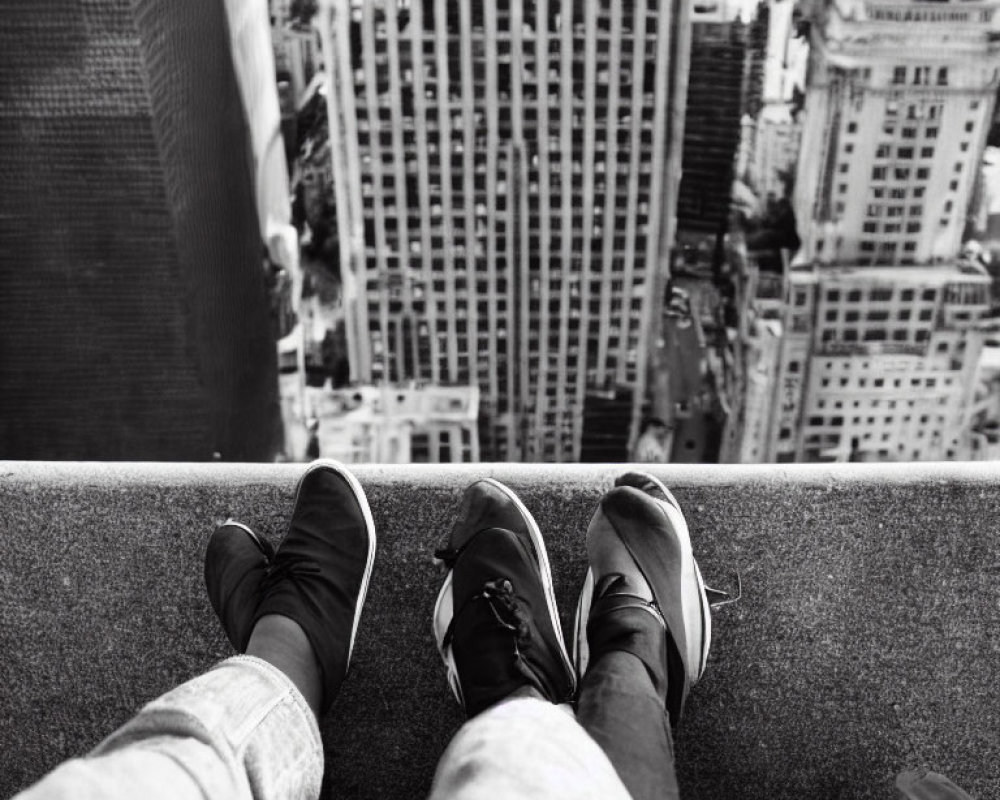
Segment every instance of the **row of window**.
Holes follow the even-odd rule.
[[[898,234],[904,232],[903,224],[898,222],[892,223],[885,223],[880,226],[878,223],[866,221],[862,227],[863,232],[867,234],[874,234],[878,233],[889,234]],[[906,222],[905,233],[919,233],[921,230],[921,223],[916,221]]]
[[[860,252],[866,254],[873,254],[878,253],[880,257],[892,258],[899,249],[898,244],[903,244],[902,251],[906,253],[913,253],[917,251],[917,240],[910,240],[901,242],[893,241],[878,241],[868,239],[860,241],[859,246]]]
[[[935,86],[948,86],[948,67],[944,66],[938,67],[935,72],[931,66],[916,66],[912,67],[902,66],[895,66],[893,72],[892,84],[897,85],[907,84],[909,76],[909,82],[916,86],[932,86],[932,77],[936,77]]]
[[[388,293],[389,297],[395,299],[402,297],[402,289],[397,281],[395,285],[385,286],[379,279],[370,277],[365,284],[366,290],[371,294],[378,296]],[[415,280],[413,284],[413,292],[415,296],[422,297],[426,288],[442,294],[447,290],[447,282],[442,279],[435,279],[427,287]],[[582,278],[577,274],[568,278],[565,283],[568,287],[571,305],[580,303]],[[613,280],[608,284],[612,297],[612,303],[623,300],[624,280]],[[553,294],[560,294],[564,284],[560,278],[558,269],[550,270],[549,290]],[[463,277],[456,277],[453,284],[454,290],[460,294],[466,294],[472,285]],[[494,282],[494,289],[499,294],[507,293],[508,288],[507,277],[498,274]],[[482,300],[489,292],[489,280],[478,279],[474,288]],[[592,296],[600,295],[605,281],[591,280],[589,289]],[[533,277],[530,284],[530,292],[537,293],[542,289],[542,277]],[[642,299],[635,296],[632,300],[632,309],[639,309]],[[501,259],[497,264],[497,271],[502,273],[507,263]],[[641,279],[632,283],[630,288],[632,292],[642,286]]]
[[[884,408],[894,411],[898,406],[902,409],[913,409],[917,406],[918,400],[898,398],[894,399],[867,397],[850,401],[844,400],[837,400],[817,399],[816,404],[816,410],[825,410],[828,405],[837,410],[848,408],[852,408],[856,410],[872,410]],[[950,400],[947,394],[934,397],[922,398],[919,402],[921,409],[926,408],[931,405],[946,406]],[[895,382],[897,388],[900,388],[900,381],[898,378]],[[951,386],[951,379],[947,379],[947,384]]]
[[[919,297],[916,289],[900,289],[888,286],[874,286],[868,289],[827,289],[824,295],[827,303],[838,303],[842,300],[848,303],[859,303],[863,301],[877,303],[891,301],[898,291],[900,302],[909,303]],[[937,289],[920,289],[919,298],[925,302],[932,303],[937,300]],[[808,295],[803,291],[801,294],[796,294],[795,305],[805,305]]]
[[[877,389],[901,389],[907,386],[912,389],[935,388],[938,384],[938,377],[913,377],[908,379],[900,378],[890,379],[879,377],[870,379],[862,376],[854,379],[843,377],[836,379],[826,379],[826,383],[820,382],[824,389],[834,385],[831,381],[836,380],[838,388]],[[941,384],[946,387],[952,387],[953,378],[944,377]],[[889,400],[889,408],[894,408],[896,400]],[[872,407],[878,407],[879,400],[872,400]],[[854,407],[858,408],[861,401],[854,401]],[[822,409],[824,401],[820,400],[817,405]],[[835,407],[839,408],[840,400]]]
[[[888,180],[903,181],[908,181],[912,178],[916,180],[928,180],[930,176],[930,167],[919,167],[915,169],[908,167],[889,167],[885,165],[877,165],[872,167],[871,176],[871,181],[884,181]],[[963,162],[956,162],[953,170],[956,174],[963,170]],[[847,172],[847,164],[841,164],[841,173]]]
[[[384,96],[378,105],[369,107],[364,97],[357,97],[358,133],[361,144],[367,144],[377,137],[383,146],[391,146],[393,133],[397,124],[405,136],[416,131],[416,116],[406,103],[412,100],[404,95],[401,100],[405,101],[402,113],[395,112],[388,104],[389,98]],[[652,97],[636,106],[629,97],[620,97],[618,104],[608,103],[599,97],[595,103],[594,125],[593,134],[596,142],[602,142],[607,135],[631,134],[633,114],[641,121],[642,140],[647,143],[652,139],[648,131],[654,119],[655,109]],[[553,138],[561,137],[562,122],[558,104],[549,98],[548,126],[539,126],[535,108],[530,102],[523,105],[517,118],[523,127]],[[467,126],[461,112],[460,98],[453,101],[458,107],[448,109],[446,105],[426,107],[424,115],[426,132],[437,135],[441,130],[441,116],[443,111],[450,111],[450,127],[453,137],[463,135]],[[574,141],[583,141],[584,114],[579,110],[583,105],[583,98],[575,98],[573,115],[565,121],[572,122],[571,135]],[[510,134],[515,110],[508,101],[498,107],[497,133]],[[480,107],[468,122],[468,127],[484,135],[488,131],[485,110]],[[501,102],[510,98],[500,97]]]
[[[847,424],[853,425],[884,426],[891,426],[895,424],[907,425],[915,422],[925,425],[931,422],[932,416],[925,414],[918,417],[911,415],[905,415],[900,417],[890,416],[879,417],[871,416],[865,417],[857,416],[850,418],[839,415],[827,417],[818,415],[810,416],[807,423],[809,427],[841,427]],[[945,421],[945,415],[935,415],[937,423],[943,425]]]
[[[895,158],[901,160],[911,160],[917,157],[918,150],[912,146],[900,146],[895,148],[895,154],[891,145],[886,143],[882,143],[877,146],[875,156],[876,159],[888,159]],[[931,159],[934,157],[935,149],[932,145],[919,148],[919,158],[924,159]],[[963,151],[968,148],[968,143],[964,143]]]
[[[822,342],[829,342],[840,341],[849,343],[866,342],[884,342],[889,341],[905,343],[911,341],[911,335],[917,343],[926,342],[930,336],[930,331],[925,329],[919,329],[915,331],[908,329],[895,329],[890,332],[882,328],[873,328],[860,331],[854,328],[847,328],[841,331],[824,330],[822,334]]]
[[[832,308],[824,312],[825,322],[836,322],[842,320],[846,322],[855,322],[861,320],[861,313],[856,310],[845,310],[841,317],[841,309]],[[888,321],[890,317],[890,308],[870,308],[864,315],[865,321]],[[913,308],[900,308],[892,315],[900,321],[907,321],[913,318]],[[917,318],[921,321],[929,321],[933,319],[934,312],[933,308],[923,308],[918,311]]]

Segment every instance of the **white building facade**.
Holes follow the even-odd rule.
[[[782,309],[782,337],[773,383],[773,417],[762,461],[913,461],[979,459],[989,454],[994,406],[983,364],[992,279],[976,256],[962,255],[962,236],[1000,80],[1000,5],[989,2],[913,2],[909,0],[820,0],[799,4],[809,25],[810,62],[793,199],[801,247],[789,269]]]
[[[352,379],[363,382],[419,380],[441,385],[473,385],[481,389],[483,456],[489,459],[571,461],[579,459],[585,393],[620,386],[633,390],[637,411],[646,393],[649,343],[659,317],[676,217],[691,6],[679,0],[499,0],[493,3],[430,0],[324,0],[318,18],[328,72],[331,142]]]
[[[990,1],[914,2],[907,0],[835,0],[804,5],[811,22],[809,78],[806,93],[805,120],[793,202],[803,244],[797,259],[799,263],[916,264],[950,260],[959,253],[968,205],[991,119],[1000,72],[1000,7]]]
[[[773,440],[776,461],[875,461],[966,460],[974,456],[972,431],[977,382],[985,337],[982,318],[988,311],[991,279],[981,265],[959,262],[947,265],[904,267],[822,267],[792,269],[785,312],[786,327],[793,333],[783,340],[778,376],[779,414]]]

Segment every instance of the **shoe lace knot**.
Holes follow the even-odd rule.
[[[468,609],[481,607],[484,602],[499,627],[510,632],[513,636],[516,656],[520,658],[520,648],[531,640],[531,631],[528,614],[523,602],[517,596],[510,580],[505,578],[496,578],[484,583],[482,591],[470,597],[466,603],[454,616],[444,637],[444,646],[450,646],[457,620],[465,614]]]
[[[318,565],[306,556],[297,554],[286,554],[281,559],[269,563],[262,580],[261,589],[262,594],[280,582],[289,581],[293,583],[297,583],[304,578],[321,574],[321,570]]]

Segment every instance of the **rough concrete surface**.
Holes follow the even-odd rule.
[[[685,798],[889,798],[897,771],[925,767],[944,773],[978,799],[1000,796],[1000,468],[986,465],[847,466],[837,467],[663,467],[654,471],[672,486],[689,520],[696,556],[709,583],[729,587],[734,570],[742,576],[743,599],[714,613],[713,645],[705,678],[692,693],[677,741],[678,773]],[[279,542],[301,465],[72,464],[0,462],[0,750],[4,755],[0,792],[7,797],[66,758],[84,753],[145,702],[231,653],[202,588],[202,551],[214,525],[232,515]],[[431,611],[441,576],[432,556],[466,484],[480,475],[500,478],[519,493],[546,535],[566,631],[584,570],[583,536],[595,503],[622,467],[476,465],[464,467],[358,467],[355,471],[368,491],[380,546],[350,678],[322,728],[327,756],[325,798],[410,798],[425,795],[438,757],[462,718],[448,690],[430,632]]]

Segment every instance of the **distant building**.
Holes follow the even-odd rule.
[[[381,386],[362,386],[339,390],[308,388],[306,399],[309,416],[315,420],[320,455],[351,463],[442,463],[475,462],[480,460],[478,436],[479,390],[475,387],[450,387],[385,384]],[[303,453],[293,453],[293,457],[304,459]]]
[[[281,447],[275,353],[264,286],[263,249],[267,245],[275,262],[295,255],[287,246],[288,198],[284,160],[276,136],[279,120],[265,1],[232,2],[121,0],[5,4],[0,79],[0,353],[0,459],[164,460],[269,460]]]
[[[755,132],[755,145],[753,155],[751,183],[761,199],[786,197],[794,178],[798,161],[802,129],[801,122],[791,117],[786,104],[767,105],[757,120]]]
[[[800,91],[805,85],[808,54],[808,40],[797,35],[794,17],[797,0],[762,0],[767,8],[768,23],[762,98],[764,104],[784,104],[792,101],[797,87]]]
[[[773,429],[776,420],[775,397],[778,390],[779,360],[783,338],[785,301],[788,291],[788,251],[747,252],[741,247],[739,260],[742,272],[738,302],[738,323],[733,333],[736,368],[734,383],[730,390],[729,413],[722,436],[722,448],[719,461],[725,463],[766,463],[775,459]]]
[[[980,265],[959,262],[947,265],[904,267],[826,267],[792,270],[784,310],[784,329],[775,390],[777,417],[770,441],[777,461],[920,460],[950,460],[971,458],[970,417],[976,398],[976,381],[985,337],[982,318],[988,312],[991,278]]]
[[[950,260],[958,254],[966,221],[966,212],[993,114],[1000,66],[1000,8],[989,2],[918,2],[843,0],[801,3],[811,27],[809,76],[794,205],[803,244],[796,260],[801,263],[904,265]]]
[[[307,20],[297,20],[292,17],[292,0],[268,0],[270,14],[271,34],[279,92],[282,99],[283,116],[294,115],[296,107],[300,106],[314,77],[322,69],[322,57],[318,33]]]
[[[763,51],[757,57],[760,88],[757,106],[745,119],[741,145],[745,151],[738,176],[745,181],[763,204],[769,199],[785,197],[794,181],[801,135],[801,122],[794,114],[795,91],[801,91],[805,76],[800,63],[808,52],[808,45],[800,38],[794,36],[793,15],[794,0],[765,0],[760,6],[755,37],[757,49]]]
[[[324,0],[318,19],[328,73],[331,141],[352,376],[361,383],[394,383],[414,379],[437,385],[475,385],[481,389],[481,445],[485,459],[575,461],[581,454],[585,399],[590,392],[625,390],[633,398],[632,421],[636,423],[649,387],[647,360],[655,334],[674,234],[689,37],[689,4],[675,0],[548,0],[499,0],[491,3],[418,0]]]
[[[977,254],[960,250],[1000,75],[1000,16],[993,4],[976,2],[909,3],[898,0],[801,2],[803,28],[809,31],[810,59],[793,200],[801,246],[790,267],[770,279],[764,304],[759,283],[757,308],[751,309],[747,385],[740,452],[749,461],[904,461],[966,459],[990,452],[990,427],[1000,419],[989,399],[993,377],[982,365],[992,280]],[[778,115],[765,114],[757,138],[757,178],[762,184],[778,169],[763,166],[764,161],[786,162],[793,148],[793,127]],[[771,408],[765,424],[761,408]]]
[[[678,200],[678,230],[682,237],[699,234],[721,235],[728,227],[731,189],[734,176],[736,154],[741,132],[740,121],[744,110],[747,64],[748,26],[738,18],[726,18],[718,11],[704,12],[696,5],[693,14],[691,54],[685,115],[682,175]]]
[[[971,450],[969,457],[973,460],[1000,460],[1000,336],[996,330],[989,330],[983,345],[975,378],[974,396],[969,413],[969,431]]]

